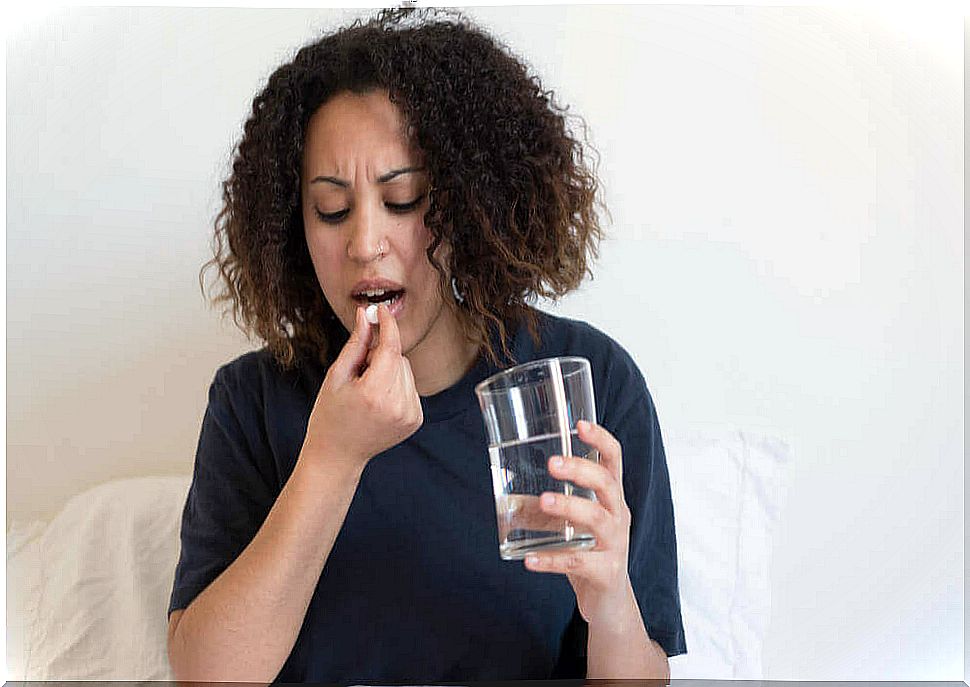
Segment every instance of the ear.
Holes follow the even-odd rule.
[[[452,248],[448,239],[443,237],[440,243],[435,250],[434,254],[435,258],[447,268],[452,252]]]

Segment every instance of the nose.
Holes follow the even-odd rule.
[[[386,247],[383,224],[377,213],[367,208],[360,208],[355,219],[351,224],[346,250],[349,258],[355,261],[366,263],[382,257],[386,252]]]

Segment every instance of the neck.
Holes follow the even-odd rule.
[[[448,318],[450,326],[436,328],[434,340],[426,339],[410,350],[406,355],[410,363],[418,395],[426,397],[434,395],[454,385],[473,367],[479,355],[480,345],[466,339],[452,318]],[[439,316],[448,317],[443,311]]]
[[[471,342],[467,342],[460,346],[456,346],[444,356],[437,356],[426,364],[422,364],[424,360],[416,360],[419,356],[408,356],[412,366],[416,389],[419,395],[425,397],[434,395],[452,386],[460,380],[473,366],[478,357],[480,346]]]

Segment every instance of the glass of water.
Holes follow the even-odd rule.
[[[534,361],[513,367],[493,375],[476,386],[475,390],[480,404],[489,444],[489,456],[497,516],[500,556],[506,560],[523,559],[528,552],[556,548],[590,548],[596,545],[593,534],[563,518],[553,516],[542,511],[539,505],[540,494],[548,491],[596,500],[593,491],[553,477],[548,472],[548,460],[552,455],[575,456],[599,462],[598,452],[578,439],[576,424],[580,419],[596,423],[594,395],[589,361],[580,357],[559,357]]]

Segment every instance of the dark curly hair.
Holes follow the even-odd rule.
[[[276,69],[255,99],[236,148],[230,177],[222,183],[223,205],[215,220],[214,257],[201,268],[200,283],[205,296],[204,273],[216,264],[224,287],[212,303],[229,302],[235,323],[248,335],[255,330],[285,370],[305,355],[326,363],[349,337],[323,295],[313,268],[303,230],[300,177],[305,135],[310,117],[329,97],[344,91],[359,93],[382,88],[402,113],[410,137],[424,153],[433,189],[424,222],[433,238],[426,254],[439,275],[443,295],[453,292],[445,274],[450,273],[464,301],[444,297],[469,339],[480,343],[490,362],[503,364],[492,342],[499,341],[503,358],[514,363],[508,344],[510,328],[524,321],[534,341],[539,341],[536,313],[530,305],[538,296],[555,299],[579,286],[597,255],[602,234],[596,208],[607,210],[598,197],[598,182],[585,163],[583,146],[566,128],[567,109],[557,106],[520,59],[455,11],[402,8],[384,10],[365,23],[359,20],[301,48],[292,61]],[[432,254],[442,241],[452,248],[443,267]]]

